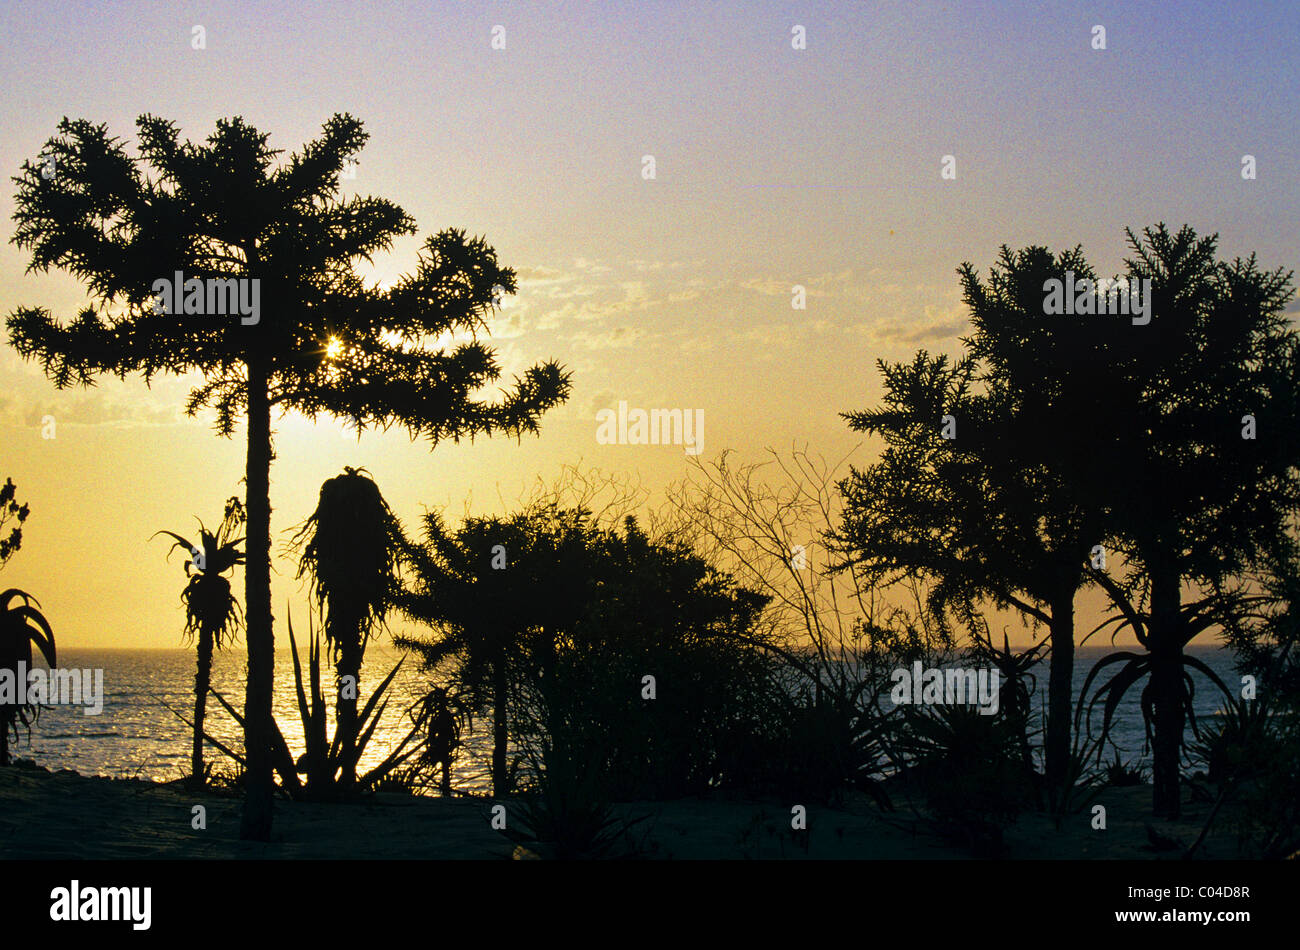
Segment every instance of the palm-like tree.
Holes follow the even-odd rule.
[[[245,561],[238,545],[245,539],[232,537],[245,521],[244,507],[236,497],[227,501],[222,522],[215,534],[206,530],[200,521],[201,549],[180,535],[170,531],[157,532],[172,537],[176,542],[167,555],[179,547],[191,554],[184,566],[188,582],[181,595],[186,613],[185,635],[188,643],[197,636],[198,650],[195,692],[191,780],[196,784],[204,783],[203,746],[206,699],[210,686],[213,654],[233,637],[242,619],[242,613],[225,573]]]
[[[56,667],[56,651],[53,632],[48,622],[39,609],[39,602],[22,590],[12,588],[0,593],[0,672],[8,671],[16,686],[21,662],[24,670],[30,670],[33,660],[34,645],[51,668]],[[0,703],[0,767],[8,764],[8,736],[11,729],[17,738],[19,725],[27,727],[36,714],[36,708],[30,704],[20,704],[15,701]],[[14,607],[14,601],[21,598],[23,603]]]
[[[332,647],[337,676],[336,716],[341,748],[351,749],[358,737],[358,695],[364,651],[370,636],[382,625],[398,589],[397,569],[406,543],[400,524],[367,471],[345,467],[344,473],[323,483],[316,510],[295,536],[293,543],[301,549],[298,577],[309,576],[321,611],[326,640]],[[356,762],[350,761],[339,780],[345,789],[356,782]]]

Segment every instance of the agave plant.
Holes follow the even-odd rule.
[[[588,766],[592,758],[599,762],[603,757],[597,749],[570,747],[564,738],[556,737],[543,746],[544,767],[537,770],[538,786],[522,799],[511,820],[500,832],[516,845],[515,858],[526,854],[532,857],[557,860],[629,859],[641,856],[645,841],[638,842],[631,830],[651,818],[651,814],[623,815],[599,793],[601,776]]]
[[[306,683],[290,615],[288,627],[294,669],[296,694],[305,746],[304,752],[295,759],[278,723],[273,723],[272,738],[274,767],[284,789],[296,800],[333,801],[374,790],[397,769],[422,751],[425,743],[420,737],[427,725],[426,716],[419,714],[413,717],[413,727],[378,765],[358,778],[356,772],[358,763],[375,732],[389,702],[384,696],[402,665],[401,659],[381,682],[359,713],[357,719],[358,732],[354,741],[346,739],[337,723],[332,740],[327,729],[327,704],[321,688],[321,632],[313,627],[309,630],[307,679]],[[220,693],[214,690],[214,696],[242,727],[245,720]],[[242,764],[242,758],[214,741],[227,754]]]
[[[245,561],[238,545],[245,539],[233,536],[245,520],[244,508],[236,497],[227,501],[223,519],[216,533],[208,532],[200,520],[200,547],[175,532],[159,531],[176,540],[167,557],[179,547],[192,555],[184,566],[188,582],[181,595],[186,614],[185,636],[188,644],[197,636],[197,668],[195,680],[195,709],[193,723],[192,782],[204,784],[203,744],[207,694],[210,688],[213,654],[233,637],[242,619],[242,612],[232,592],[230,581],[223,575]]]
[[[8,673],[11,683],[17,684],[21,662],[23,670],[31,669],[34,645],[51,668],[56,667],[56,651],[53,632],[48,622],[39,609],[39,602],[22,590],[12,588],[0,593],[0,674]],[[39,711],[31,704],[19,704],[14,697],[7,700],[0,696],[0,766],[7,766],[9,733],[12,729],[17,739],[19,725],[28,729]],[[14,601],[20,598],[24,602],[14,607]]]
[[[1032,798],[1032,779],[1022,757],[1020,727],[1002,715],[986,715],[973,706],[955,704],[930,707],[906,705],[900,707],[903,721],[898,746],[905,775],[916,781],[939,831],[969,845],[978,858],[1002,857],[1002,825],[1015,820]]]
[[[357,711],[361,669],[368,638],[381,626],[398,590],[397,567],[406,544],[399,523],[366,470],[345,467],[344,474],[328,480],[321,487],[317,508],[295,537],[293,544],[301,550],[297,577],[309,576],[323,619],[324,635],[332,649],[336,670],[337,739],[345,747],[357,743],[361,727]],[[346,767],[341,780],[345,785],[356,781],[354,756],[345,757],[352,764]]]
[[[1009,644],[1009,637],[1004,630],[1004,646],[1000,649],[995,646],[987,630],[976,628],[973,632],[974,644],[970,657],[975,663],[992,665],[999,673],[999,688],[998,707],[1011,726],[1016,730],[1020,742],[1021,756],[1028,770],[1033,768],[1029,727],[1031,698],[1036,688],[1036,679],[1030,671],[1041,659],[1042,652],[1050,643],[1046,639],[1020,653],[1013,652]]]

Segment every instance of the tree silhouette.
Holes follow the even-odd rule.
[[[712,781],[737,778],[738,749],[758,731],[759,712],[772,713],[768,660],[762,656],[754,626],[769,598],[742,587],[694,553],[683,540],[652,539],[628,516],[620,528],[598,526],[588,509],[541,504],[506,518],[468,519],[453,532],[436,513],[426,517],[424,545],[411,556],[417,580],[402,604],[409,616],[435,627],[435,639],[398,638],[398,644],[420,654],[427,669],[452,660],[454,681],[480,706],[492,706],[494,725],[493,774],[496,795],[512,790],[507,744],[513,739],[539,772],[562,784],[576,770],[588,781],[621,794],[679,794],[703,790]],[[648,674],[661,678],[663,694],[647,707],[642,678]]]
[[[971,622],[980,601],[1016,610],[1032,622],[1048,627],[1051,650],[1045,754],[1048,784],[1063,782],[1070,753],[1075,594],[1085,581],[1088,551],[1102,534],[1100,507],[1085,505],[1092,463],[1068,439],[1078,437],[1065,420],[1078,414],[1080,392],[1015,377],[1008,381],[998,364],[997,342],[977,339],[971,350],[993,356],[982,362],[972,352],[955,362],[921,352],[909,363],[879,364],[886,383],[881,409],[845,414],[853,430],[882,435],[886,445],[879,460],[864,470],[854,469],[843,484],[846,506],[839,539],[868,580],[889,583],[915,573],[931,580],[930,608],[939,621],[950,611]],[[987,294],[971,271],[963,272],[979,336],[986,325],[1012,314],[1028,316],[1023,298],[1015,300],[1025,278],[1053,262],[1030,255],[1037,266],[1024,268],[1004,249],[1004,271],[994,274],[995,297]],[[944,438],[944,416],[950,416],[954,438]],[[1040,312],[1042,277],[1030,276],[1037,281]]]
[[[1048,624],[1052,644],[1047,749],[1049,779],[1060,781],[1068,760],[1075,592],[1090,579],[1103,586],[1116,606],[1115,624],[1132,627],[1150,655],[1121,657],[1131,661],[1102,690],[1111,711],[1129,686],[1150,672],[1144,703],[1154,722],[1156,811],[1177,815],[1179,751],[1183,738],[1186,666],[1201,667],[1181,650],[1196,634],[1227,621],[1246,595],[1232,580],[1264,550],[1297,497],[1297,342],[1281,311],[1289,297],[1289,275],[1260,273],[1252,260],[1215,264],[1213,238],[1198,240],[1187,227],[1173,236],[1163,225],[1128,237],[1136,258],[1126,262],[1128,286],[1150,279],[1151,323],[1135,326],[1129,313],[1046,314],[1046,281],[1073,271],[1076,281],[1095,277],[1077,248],[1054,258],[1044,247],[1002,253],[986,287],[968,264],[960,269],[974,328],[967,356],[954,364],[922,353],[910,364],[881,365],[887,381],[884,409],[848,415],[852,427],[886,435],[882,462],[845,483],[850,502],[843,534],[865,562],[895,571],[920,570],[937,577],[936,601],[965,605],[982,596]],[[1245,413],[1269,420],[1266,440],[1242,439]],[[1129,566],[1125,580],[1113,579],[1104,563],[1106,549]],[[1179,604],[1185,581],[1207,593],[1190,604]],[[940,419],[953,415],[957,438],[943,439]]]
[[[268,841],[271,827],[273,632],[270,592],[270,466],[273,458],[271,408],[347,419],[358,428],[399,426],[434,443],[482,434],[536,432],[539,414],[568,398],[569,374],[553,361],[529,367],[498,402],[474,398],[477,391],[501,377],[495,354],[477,338],[501,293],[514,293],[515,277],[483,240],[447,229],[425,240],[415,270],[387,289],[366,285],[355,269],[400,236],[415,233],[415,222],[385,198],[339,196],[339,174],[368,140],[360,121],[342,113],[324,123],[322,135],[280,163],[266,136],[239,118],[223,119],[203,144],[180,141],[176,124],[147,114],[137,121],[138,160],[102,125],[64,118],[43,151],[54,158],[55,175],[41,176],[42,163],[24,162],[17,183],[15,244],[32,252],[28,270],[64,269],[86,284],[95,303],[65,325],[40,308],[20,308],[8,318],[10,342],[24,358],[36,359],[56,386],[91,385],[97,375],[200,373],[204,381],[188,396],[187,413],[213,407],[219,434],[230,437],[241,414],[247,419],[247,635],[249,656],[245,724],[247,792],[240,836]],[[187,281],[243,280],[250,300],[258,287],[261,313],[254,319],[158,312],[156,282],[180,272]],[[469,335],[462,343],[439,341],[444,334]]]
[[[491,706],[494,730],[492,764],[494,794],[503,795],[511,790],[508,757],[512,688],[535,670],[553,666],[555,643],[560,631],[569,628],[584,608],[594,580],[586,541],[593,531],[585,512],[566,512],[551,508],[519,514],[508,518],[468,518],[460,528],[452,531],[437,512],[425,516],[424,543],[411,549],[409,559],[415,574],[412,590],[401,598],[401,607],[409,617],[432,626],[440,634],[432,642],[404,636],[398,644],[419,654],[426,669],[433,669],[452,657],[458,661],[457,677],[467,697],[481,708]]]
[[[1278,548],[1300,501],[1300,337],[1283,311],[1294,292],[1291,272],[1259,270],[1255,258],[1216,261],[1217,235],[1199,237],[1187,226],[1173,234],[1162,224],[1127,236],[1133,256],[1125,262],[1131,277],[1151,280],[1153,311],[1150,325],[1113,337],[1097,386],[1125,394],[1127,412],[1111,414],[1102,443],[1116,474],[1104,482],[1110,542],[1129,566],[1120,580],[1092,570],[1114,603],[1116,629],[1131,628],[1148,654],[1132,658],[1104,688],[1110,703],[1141,678],[1150,675],[1142,699],[1153,726],[1153,811],[1172,817],[1180,815],[1179,766],[1189,700],[1186,666],[1201,667],[1183,648],[1205,630],[1231,628],[1234,616],[1257,601],[1243,575]]]
[[[749,752],[782,726],[777,720],[789,685],[776,679],[770,633],[758,623],[772,596],[748,588],[698,554],[686,536],[669,530],[652,536],[631,515],[619,525],[603,529],[587,541],[594,594],[556,644],[553,667],[530,684],[539,725],[545,729],[541,756],[550,768],[591,770],[615,800],[702,794],[725,783],[742,788],[757,764]],[[649,704],[642,694],[646,675],[655,676],[657,696]]]

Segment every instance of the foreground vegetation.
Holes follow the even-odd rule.
[[[501,376],[494,354],[477,337],[516,279],[484,241],[448,229],[426,240],[415,271],[387,290],[364,285],[355,268],[416,225],[386,199],[339,197],[338,175],[367,139],[357,119],[334,115],[318,138],[280,164],[266,136],[237,119],[220,122],[205,144],[181,143],[174,123],[141,116],[138,160],[101,126],[64,120],[46,146],[60,173],[22,166],[14,243],[31,253],[31,269],[63,268],[85,283],[95,303],[68,323],[28,306],[9,315],[9,342],[62,388],[108,374],[200,373],[186,410],[213,408],[223,436],[247,420],[247,493],[198,544],[166,531],[193,556],[186,564],[186,631],[199,639],[190,781],[206,785],[205,742],[236,764],[244,839],[268,841],[275,789],[303,802],[353,800],[381,789],[421,787],[456,757],[460,735],[475,716],[491,719],[493,795],[526,797],[523,825],[509,834],[560,857],[635,852],[634,823],[612,804],[710,794],[770,798],[799,807],[865,795],[883,815],[902,811],[980,854],[1001,854],[1007,826],[1029,810],[1076,822],[1102,786],[1131,784],[1137,764],[1106,761],[1117,704],[1138,686],[1151,754],[1151,816],[1177,821],[1189,792],[1215,803],[1191,856],[1220,815],[1240,815],[1243,852],[1276,858],[1300,848],[1297,820],[1296,532],[1300,493],[1300,337],[1286,316],[1293,275],[1217,258],[1217,239],[1159,225],[1129,235],[1125,280],[1148,286],[1149,322],[1122,312],[1046,311],[1044,288],[1098,278],[1080,250],[1004,249],[985,280],[967,263],[959,271],[972,328],[959,353],[880,363],[881,404],[842,414],[851,429],[882,441],[879,455],[829,465],[804,448],[745,465],[696,461],[659,512],[629,487],[577,472],[509,512],[452,523],[433,512],[410,538],[365,470],[349,468],[328,482],[293,542],[310,599],[304,657],[289,625],[304,749],[291,749],[272,713],[270,474],[273,406],[441,439],[537,432],[541,415],[568,398],[571,377],[554,360],[530,366],[496,402],[476,395]],[[198,279],[265,281],[266,321],[187,322],[153,307],[153,280],[179,270]],[[917,662],[998,672],[997,710],[896,701],[893,672]],[[204,729],[212,654],[242,625],[249,657],[244,707],[214,696],[244,730],[243,751],[221,745]],[[55,655],[52,627],[26,591],[0,593],[0,674]],[[408,710],[388,709],[395,669],[373,686],[360,680],[366,648],[396,620],[417,626],[395,641],[429,677],[429,693]],[[1072,696],[1076,644],[1126,630],[1142,648],[1105,657]],[[1186,648],[1217,635],[1240,656],[1242,687],[1222,682]],[[1193,716],[1191,671],[1209,676],[1226,711],[1209,729]],[[376,769],[359,765],[385,714],[410,723]],[[0,694],[0,761],[36,709]],[[1094,631],[1076,630],[1075,599],[1090,587],[1105,595],[1111,612]],[[1024,650],[994,643],[989,618],[1011,615],[1038,641]],[[0,498],[0,525],[28,517],[8,482]],[[20,546],[20,528],[0,538],[0,566]],[[225,574],[244,568],[242,608]],[[332,698],[321,674],[333,663]]]

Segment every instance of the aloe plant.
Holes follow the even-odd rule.
[[[336,717],[343,747],[354,744],[362,729],[357,714],[361,669],[368,638],[381,627],[398,589],[397,568],[405,543],[400,524],[366,470],[345,467],[344,473],[322,483],[317,507],[293,540],[300,550],[298,577],[308,576],[323,619],[323,633],[332,650],[336,668]],[[344,785],[355,781],[354,762],[346,767],[341,779]]]
[[[332,737],[328,733],[328,704],[321,687],[321,632],[309,625],[308,654],[306,680],[290,615],[288,625],[295,680],[295,691],[304,739],[305,751],[295,759],[278,723],[272,723],[272,757],[274,771],[279,775],[282,787],[296,800],[336,800],[375,790],[383,780],[421,751],[426,741],[420,737],[426,727],[426,716],[417,714],[411,729],[379,764],[354,780],[343,777],[356,775],[356,769],[388,705],[385,695],[405,660],[400,660],[380,683],[357,715],[357,733],[354,741],[337,724]],[[213,695],[242,727],[244,719],[220,693],[214,690]],[[242,758],[214,741],[216,745],[242,765]]]
[[[537,786],[513,811],[513,816],[501,831],[504,836],[535,857],[558,860],[584,860],[640,857],[642,846],[631,833],[635,827],[650,819],[651,815],[623,816],[600,794],[600,775],[589,767],[589,762],[603,760],[601,750],[588,747],[573,748],[565,738],[553,737],[540,750],[545,765],[537,770]]]
[[[210,687],[213,654],[232,638],[242,620],[242,612],[224,573],[245,562],[238,545],[245,539],[232,537],[245,520],[243,505],[234,496],[227,501],[222,522],[215,534],[206,530],[200,520],[200,545],[196,546],[176,532],[159,531],[175,540],[168,557],[179,547],[192,555],[183,565],[189,582],[180,596],[186,612],[185,635],[188,643],[198,636],[191,763],[191,781],[202,786],[205,781],[203,750],[206,697]]]
[[[16,684],[20,671],[19,664],[30,670],[33,660],[33,645],[52,669],[56,665],[56,650],[53,632],[50,625],[39,609],[39,601],[24,591],[12,587],[0,594],[0,672],[8,672]],[[14,701],[0,702],[0,767],[8,764],[9,733],[12,729],[17,739],[19,725],[29,729],[38,712],[37,707],[29,703],[18,704],[15,697]],[[14,601],[20,598],[24,602],[14,607]]]
[[[1131,687],[1146,677],[1148,681],[1140,695],[1140,706],[1143,717],[1147,746],[1153,744],[1156,713],[1154,680],[1150,679],[1158,658],[1151,652],[1142,653],[1118,651],[1098,661],[1085,679],[1075,715],[1075,729],[1083,717],[1090,738],[1093,711],[1098,703],[1103,703],[1102,728],[1096,748],[1099,763],[1104,741],[1108,739],[1118,705]],[[1233,694],[1213,670],[1194,656],[1179,654],[1176,658],[1182,672],[1180,695],[1184,713],[1195,737],[1201,738],[1193,703],[1195,687],[1190,670],[1200,671],[1230,702]],[[1122,664],[1105,683],[1100,686],[1088,701],[1084,701],[1093,682],[1105,669],[1116,664]],[[1187,748],[1186,737],[1179,735],[1180,750]]]

